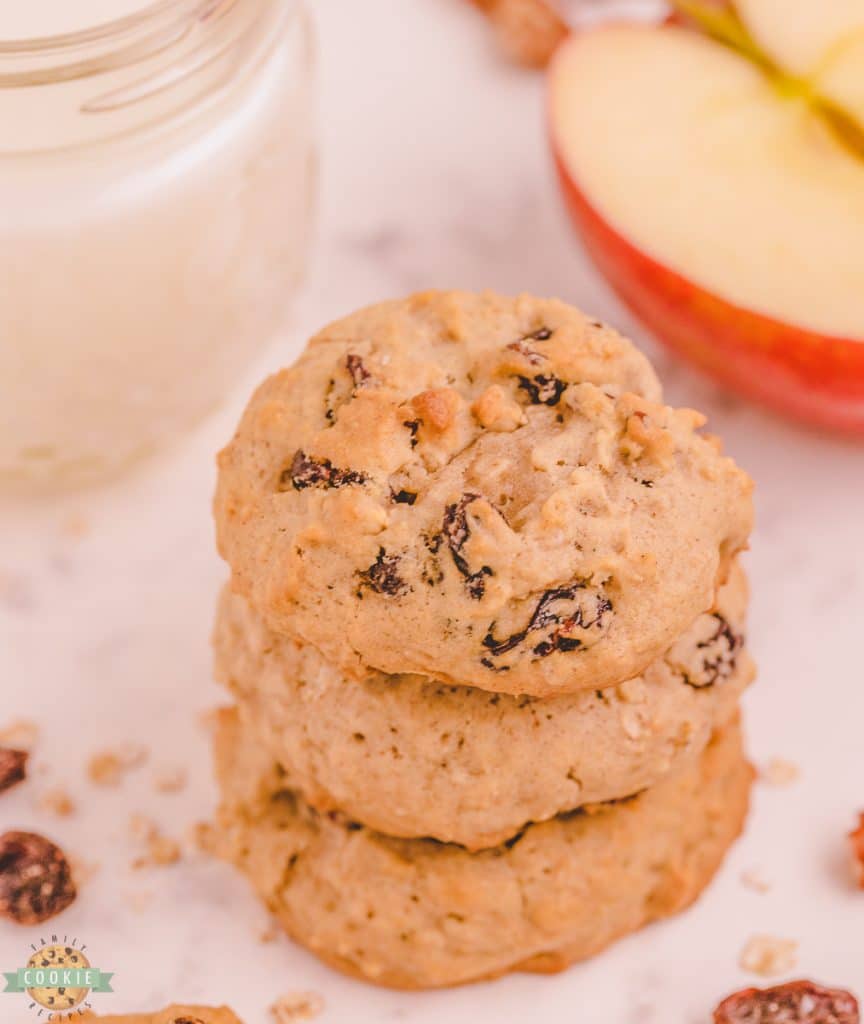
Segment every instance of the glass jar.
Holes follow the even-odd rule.
[[[20,42],[0,42],[0,490],[66,487],[106,475],[188,429],[222,398],[250,357],[275,337],[304,267],[313,202],[312,63],[308,20],[301,0],[150,0],[147,7],[104,26]],[[54,0],[68,13],[71,0]]]

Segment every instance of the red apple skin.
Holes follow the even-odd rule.
[[[780,412],[812,424],[864,438],[864,341],[827,336],[780,322],[725,301],[654,260],[626,240],[594,209],[572,178],[560,153],[556,149],[553,125],[552,146],[565,203],[591,259],[623,301],[660,341],[724,384]]]

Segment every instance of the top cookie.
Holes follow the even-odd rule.
[[[295,365],[266,380],[253,397],[229,446],[220,454],[215,510],[220,551],[231,566],[234,583],[273,628],[312,643],[343,672],[362,676],[368,667],[391,673],[411,672],[500,692],[542,696],[612,685],[643,671],[712,603],[733,555],[745,546],[751,523],[751,481],[698,430],[705,420],[695,411],[662,406],[660,386],[647,361],[625,338],[559,301],[433,291],[363,309],[314,336]]]

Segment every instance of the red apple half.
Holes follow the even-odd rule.
[[[574,36],[559,49],[550,71],[551,141],[568,208],[593,260],[626,303],[660,339],[723,382],[778,409],[815,423],[864,435],[864,159],[849,150],[803,96],[783,92],[763,71],[738,53],[680,25],[607,25]]]

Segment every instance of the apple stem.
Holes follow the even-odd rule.
[[[695,0],[672,0],[673,8],[692,21],[709,36],[718,42],[738,52],[773,76],[782,74],[781,70],[760,48],[749,32],[733,4],[728,3],[718,7]]]
[[[815,114],[823,119],[839,143],[857,159],[864,160],[864,126],[847,112],[820,94],[808,80],[791,74],[780,67],[762,50],[752,36],[733,3],[726,0],[720,6],[698,0],[671,0],[672,7],[691,21],[709,37],[738,53],[760,68],[769,78],[781,94],[788,97],[795,97],[807,103]]]

